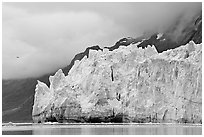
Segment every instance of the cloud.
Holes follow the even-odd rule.
[[[52,72],[59,68],[62,68],[69,64],[70,60],[74,57],[75,54],[84,51],[89,46],[95,45],[106,46],[110,46],[123,37],[136,37],[145,32],[156,31],[165,31],[181,17],[178,27],[181,28],[185,26],[192,18],[196,14],[201,10],[202,4],[200,3],[62,3],[64,4],[56,3],[3,3],[3,20],[2,24],[3,28],[2,36],[3,36],[2,52],[3,79],[18,78],[37,77],[46,73]],[[179,33],[175,32],[173,33],[176,35]]]
[[[14,18],[13,19],[11,13],[15,13],[10,6],[8,10],[5,6],[3,11],[4,15],[8,15],[11,16],[3,21],[3,78],[18,78],[33,77],[39,76],[46,73],[52,72],[58,68],[63,67],[69,64],[70,59],[77,53],[83,51],[87,46],[100,44],[101,45],[109,45],[115,42],[112,41],[117,39],[117,37],[121,37],[119,32],[122,30],[122,27],[117,26],[112,20],[106,19],[95,13],[91,12],[59,12],[50,14],[48,13],[44,14],[31,15],[23,11],[18,13],[23,15],[16,19],[16,14],[13,14]],[[103,41],[104,38],[107,41]],[[110,38],[110,40],[106,39]]]
[[[132,6],[127,6],[127,11],[125,12],[123,17],[129,18],[128,19],[122,18],[121,18],[120,14],[117,18],[117,22],[120,21],[123,25],[127,24],[129,31],[133,30],[139,33],[142,33],[148,31],[161,31],[159,32],[165,31],[173,24],[176,22],[179,17],[183,18],[179,20],[186,22],[186,21],[190,21],[194,15],[196,15],[200,10],[201,12],[202,4],[200,3],[188,3],[180,2],[182,3],[175,2],[177,3],[167,2],[159,2],[161,3],[155,2],[148,2],[144,3],[133,3]]]

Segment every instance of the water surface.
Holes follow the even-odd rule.
[[[5,135],[201,135],[202,133],[202,126],[200,125],[188,124],[14,124],[16,125],[8,126],[3,126],[2,129],[2,134]]]

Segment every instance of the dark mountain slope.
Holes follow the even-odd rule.
[[[158,34],[160,33],[155,33],[150,36],[149,35],[143,36],[136,38],[124,38],[118,41],[114,46],[110,47],[105,47],[112,51],[122,45],[125,46],[127,46],[131,44],[134,44],[143,40],[143,42],[137,46],[140,47],[144,48],[147,47],[149,45],[154,45],[159,53],[165,51],[169,49],[173,49],[180,46],[180,45],[184,45],[188,43],[188,42],[192,40],[197,44],[201,43],[202,41],[202,13],[198,14],[193,20],[181,27],[181,30],[177,25],[179,24],[180,20],[176,21],[174,25],[173,25],[166,30],[160,38],[158,38]]]
[[[32,122],[31,114],[32,112],[32,108],[34,100],[35,87],[37,83],[37,79],[47,84],[48,85],[50,84],[48,79],[50,75],[54,75],[55,72],[43,76],[38,78],[23,79],[15,80],[3,80],[2,83],[2,118],[3,122],[11,122],[9,121],[16,122]],[[92,46],[94,47],[89,47],[83,52],[76,55],[75,56],[67,67],[63,68],[63,72],[67,75],[69,71],[74,64],[75,59],[76,60],[81,60],[86,54],[88,57],[89,51],[90,49],[95,50],[103,50],[98,46]]]
[[[2,83],[2,122],[10,122],[8,121],[16,122],[32,122],[31,116],[34,96],[35,88],[37,83],[37,79],[49,85],[49,81],[48,79],[50,75],[54,75],[54,73],[51,73],[38,78],[34,78],[14,80],[3,80]],[[187,43],[192,40],[196,43],[202,43],[202,14],[196,17],[188,24],[181,30],[181,34],[176,40],[171,37],[177,26],[173,26],[166,31],[159,39],[158,37],[158,33],[154,33],[153,35],[144,35],[140,37],[136,38],[124,38],[120,40],[114,45],[110,47],[106,47],[111,51],[118,48],[120,46],[127,46],[139,42],[143,42],[137,46],[145,48],[149,45],[155,45],[155,46],[159,53],[168,49],[172,49]],[[94,47],[89,47],[83,52],[78,54],[74,57],[69,65],[62,70],[66,75],[74,64],[75,60],[80,60],[86,55],[88,56],[90,49],[95,50],[103,50],[98,46],[92,46]]]

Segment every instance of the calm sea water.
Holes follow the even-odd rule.
[[[201,135],[202,133],[202,126],[200,125],[184,124],[16,124],[13,126],[3,126],[2,129],[2,134],[5,135],[57,135]]]

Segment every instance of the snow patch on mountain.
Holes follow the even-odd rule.
[[[158,35],[157,33],[157,38],[155,39],[160,39],[163,35],[163,33],[159,33]]]

